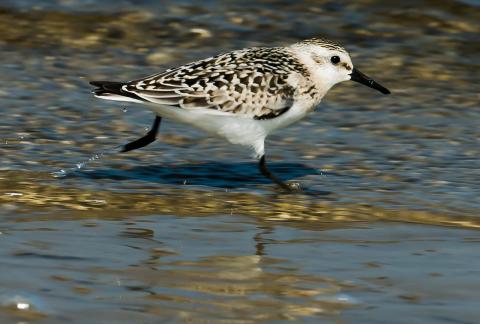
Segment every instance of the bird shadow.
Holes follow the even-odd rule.
[[[272,182],[261,174],[256,163],[243,162],[237,163],[213,162],[214,161],[196,164],[184,163],[171,163],[159,165],[142,166],[120,169],[110,168],[89,170],[88,172],[77,172],[69,176],[76,177],[94,179],[106,179],[118,181],[126,181],[133,180],[175,185],[185,184],[192,185],[198,185],[222,188],[238,188],[250,185],[259,185],[272,184]],[[299,178],[310,175],[321,174],[320,170],[298,163],[272,162],[268,164],[270,170],[285,181]]]

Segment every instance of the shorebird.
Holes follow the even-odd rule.
[[[97,87],[93,91],[95,96],[104,99],[140,103],[145,105],[157,115],[147,135],[122,147],[121,152],[126,152],[143,147],[155,141],[163,117],[178,121],[227,139],[231,144],[238,144],[251,147],[259,161],[259,168],[262,174],[284,189],[291,190],[291,186],[281,180],[269,171],[266,164],[264,140],[270,133],[300,120],[313,111],[330,88],[338,83],[349,80],[355,81],[386,94],[391,92],[355,68],[347,51],[335,42],[320,38],[314,38],[283,47],[255,47],[228,52],[190,63],[139,79],[127,82],[91,81],[90,84]]]

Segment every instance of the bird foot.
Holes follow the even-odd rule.
[[[300,192],[302,191],[301,184],[298,182],[293,182],[289,183],[286,183],[286,185],[289,189],[289,191],[294,192]]]
[[[301,187],[300,183],[296,182],[289,182],[291,183],[283,182],[277,182],[276,184],[278,185],[277,189],[280,191],[288,193],[298,193],[303,191]]]

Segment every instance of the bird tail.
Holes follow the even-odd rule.
[[[103,81],[90,81],[90,84],[96,87],[92,92],[96,97],[109,100],[121,101],[140,102],[145,102],[142,98],[138,96],[134,93],[124,90],[125,83],[121,82]]]

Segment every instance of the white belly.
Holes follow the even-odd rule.
[[[193,109],[185,109],[155,104],[146,104],[149,108],[160,116],[188,124],[212,134],[227,139],[230,143],[253,147],[257,155],[262,156],[264,149],[264,140],[269,134],[277,129],[285,127],[301,119],[307,115],[310,110],[305,108],[294,105],[285,113],[275,118],[262,120],[256,120],[251,117],[246,117],[209,109],[203,109],[199,108]]]

